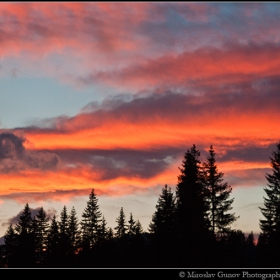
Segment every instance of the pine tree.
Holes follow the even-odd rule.
[[[235,199],[229,199],[232,188],[228,184],[223,182],[223,178],[224,174],[218,171],[215,158],[215,153],[213,148],[211,144],[209,152],[210,154],[207,158],[207,162],[203,164],[204,170],[205,181],[206,187],[208,191],[208,198],[210,205],[209,214],[210,226],[210,230],[212,233],[212,235],[219,239],[229,233],[231,229],[230,226],[237,218],[234,214],[226,213],[232,209],[231,205]]]
[[[207,200],[207,191],[204,180],[204,175],[199,158],[200,154],[199,150],[197,150],[194,144],[192,148],[185,153],[182,168],[179,168],[181,173],[178,177],[178,182],[176,190],[177,208],[178,213],[177,214],[178,219],[177,221],[179,238],[185,241],[189,241],[193,244],[199,244],[204,240],[208,234],[209,224],[208,212],[209,210],[209,203]]]
[[[144,231],[142,226],[139,220],[137,220],[135,226],[135,235],[137,236],[141,236]]]
[[[132,213],[130,213],[130,218],[128,222],[128,235],[131,236],[135,234],[135,225],[136,223],[133,217]]]
[[[71,244],[69,232],[69,215],[68,215],[66,206],[64,205],[60,215],[60,220],[58,224],[59,226],[59,240],[60,249],[61,253],[67,255],[70,253],[71,253]]]
[[[277,150],[272,152],[272,157],[270,157],[271,162],[270,164],[272,168],[272,174],[266,174],[266,178],[268,182],[267,187],[263,189],[268,197],[264,197],[264,207],[260,207],[261,212],[265,218],[260,220],[260,227],[262,231],[263,237],[267,239],[270,244],[280,244],[280,141],[277,145]]]
[[[108,240],[108,232],[107,223],[104,216],[103,216],[100,224],[100,228],[98,238],[98,243],[101,244]]]
[[[82,232],[82,242],[84,249],[88,249],[93,247],[98,240],[98,238],[100,227],[101,218],[102,214],[99,210],[98,200],[95,195],[94,192],[94,188],[90,193],[86,208],[82,214],[81,228]]]
[[[34,224],[33,219],[31,214],[31,210],[28,203],[27,203],[24,208],[18,220],[18,222],[15,226],[15,231],[18,235],[18,244],[16,252],[16,266],[19,267],[35,267],[35,241]]]
[[[15,253],[18,243],[18,236],[15,232],[14,228],[11,223],[9,226],[6,232],[5,231],[4,239],[5,245],[4,243],[5,255],[5,260],[4,262],[7,267],[15,267],[14,263]]]
[[[120,214],[118,218],[116,220],[117,224],[118,225],[114,228],[116,232],[115,236],[118,238],[123,238],[126,234],[128,226],[127,225],[125,219],[125,215],[123,209],[123,207],[121,207]]]
[[[263,249],[264,251],[265,257],[264,257],[266,265],[274,267],[278,267],[280,264],[280,254],[279,250],[280,244],[280,141],[276,144],[277,149],[272,152],[272,157],[270,157],[270,164],[272,168],[272,173],[265,176],[267,180],[267,187],[263,189],[268,197],[264,197],[264,207],[260,207],[261,212],[264,217],[265,218],[260,220],[260,223],[262,242],[265,246]]]
[[[34,231],[35,239],[35,250],[37,254],[37,263],[42,263],[43,259],[44,252],[46,251],[47,245],[47,237],[49,225],[48,223],[49,219],[48,219],[45,211],[42,206],[38,211],[37,215],[34,217],[33,222]]]
[[[61,265],[61,261],[64,257],[64,255],[60,249],[61,246],[60,241],[59,225],[56,219],[55,215],[54,215],[51,221],[51,223],[48,231],[47,240],[47,257],[46,266],[49,267],[58,267]]]
[[[154,238],[164,239],[169,238],[167,239],[172,238],[173,233],[174,235],[175,217],[176,206],[175,203],[175,197],[172,192],[170,187],[166,185],[165,185],[159,198],[156,206],[156,210],[152,217],[152,221],[149,225],[149,229],[150,233],[154,234],[157,236]]]
[[[20,235],[24,235],[32,232],[32,227],[33,221],[31,213],[31,210],[28,203],[25,206],[23,211],[19,218],[18,222],[15,227],[15,231]]]
[[[77,216],[76,209],[75,211],[74,205],[71,210],[70,214],[68,218],[68,224],[67,235],[69,236],[70,240],[70,242],[71,252],[74,253],[76,249],[79,242],[80,235],[79,226],[79,222]]]
[[[185,154],[182,166],[180,169],[181,173],[178,177],[178,182],[176,190],[176,236],[175,240],[177,243],[178,252],[176,255],[177,261],[180,266],[198,266],[202,264],[206,265],[210,260],[209,254],[211,250],[209,247],[211,237],[209,229],[209,220],[208,213],[209,209],[208,192],[205,185],[204,176],[200,160],[199,161],[200,153],[194,144]],[[174,259],[173,257],[170,261]]]
[[[59,249],[59,226],[55,216],[54,215],[51,221],[51,224],[48,232],[47,239],[47,249],[48,253],[55,254],[53,255],[57,254],[57,253]]]

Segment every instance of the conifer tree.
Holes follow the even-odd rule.
[[[18,240],[16,254],[16,265],[19,267],[34,267],[35,265],[35,239],[34,226],[33,219],[31,214],[31,210],[28,203],[27,202],[18,220],[18,222],[15,226],[15,231],[18,235]]]
[[[154,234],[157,236],[154,238],[173,238],[171,237],[174,233],[175,219],[176,204],[175,206],[175,197],[172,192],[170,187],[166,185],[165,185],[159,198],[156,206],[156,210],[152,217],[152,221],[149,225],[149,229],[150,233]]]
[[[20,235],[24,235],[32,232],[33,226],[32,228],[33,221],[31,213],[31,210],[28,203],[25,206],[23,211],[19,218],[18,222],[15,227],[15,231]]]
[[[54,215],[51,221],[51,223],[48,231],[47,240],[47,259],[46,263],[47,267],[58,267],[61,265],[61,261],[64,257],[64,253],[61,249],[59,228],[59,224],[56,219],[55,215]]]
[[[135,226],[135,235],[137,236],[141,236],[144,231],[142,226],[139,220],[137,220]]]
[[[5,242],[4,246],[5,250],[5,259],[4,263],[5,263],[7,267],[14,267],[15,252],[17,248],[18,242],[18,236],[16,233],[12,224],[9,224],[9,226],[5,233],[4,238],[4,242]]]
[[[130,213],[130,218],[128,222],[128,235],[131,236],[135,234],[135,225],[136,223],[133,217],[132,213]]]
[[[84,248],[92,248],[98,240],[98,234],[99,236],[101,218],[102,214],[99,210],[98,200],[95,195],[94,190],[93,188],[89,196],[89,200],[87,201],[87,205],[82,215],[81,228],[82,232],[82,243]]]
[[[64,205],[63,209],[62,210],[60,215],[59,230],[62,237],[63,239],[66,234],[67,236],[69,224],[69,219],[66,206]]]
[[[48,227],[49,229],[48,219],[45,211],[42,206],[36,215],[33,220],[33,224],[35,240],[35,250],[37,254],[37,263],[41,263],[42,261],[43,255],[46,250],[47,246],[47,241]]]
[[[74,205],[71,210],[70,214],[68,218],[68,227],[67,231],[70,241],[71,252],[74,253],[76,249],[79,242],[80,234],[79,227],[79,223],[76,211],[74,207]]]
[[[210,155],[207,158],[207,162],[203,164],[204,170],[205,181],[206,187],[208,191],[209,209],[210,230],[214,236],[218,239],[225,235],[229,233],[231,229],[230,226],[238,217],[235,217],[236,214],[226,213],[232,209],[231,205],[235,199],[229,199],[232,188],[228,184],[223,182],[223,178],[224,174],[218,171],[215,158],[215,153],[213,148],[211,144],[209,152]]]
[[[118,218],[116,219],[117,225],[115,228],[116,233],[115,236],[119,238],[123,238],[126,234],[128,226],[127,225],[125,219],[125,215],[123,209],[123,207],[121,207],[120,214]]]
[[[60,242],[59,240],[60,249],[62,254],[69,254],[71,251],[71,247],[70,243],[71,243],[70,239],[69,230],[69,215],[68,215],[66,206],[64,205],[60,215],[60,220],[58,224],[59,226],[59,236]]]
[[[57,253],[59,249],[59,240],[60,242],[59,233],[59,226],[57,221],[55,215],[54,215],[51,221],[51,224],[48,232],[47,239],[47,249],[48,253],[55,254],[53,255],[57,254]]]
[[[181,173],[178,177],[178,182],[176,190],[177,211],[177,222],[179,239],[183,242],[187,242],[193,246],[196,244],[200,244],[208,238],[209,234],[209,217],[208,219],[209,203],[207,200],[207,190],[205,186],[203,170],[202,169],[200,159],[199,161],[200,153],[198,149],[197,151],[195,144],[185,153],[182,165],[180,169]]]
[[[104,216],[103,216],[101,221],[99,233],[98,240],[99,243],[101,244],[108,240],[108,232],[107,223]]]
[[[277,147],[276,151],[273,151],[270,164],[272,168],[272,174],[266,174],[267,186],[264,190],[267,196],[268,197],[264,197],[264,207],[259,207],[264,217],[265,218],[260,220],[260,227],[262,231],[263,237],[267,239],[267,243],[280,245],[280,142],[275,146]]]
[[[275,267],[279,267],[280,263],[280,254],[279,250],[280,244],[280,141],[276,144],[277,149],[272,152],[272,157],[270,157],[272,170],[272,174],[266,174],[267,186],[264,190],[267,196],[268,197],[264,197],[264,207],[260,207],[261,212],[264,217],[265,218],[260,220],[261,236],[261,242],[263,246],[260,245],[259,248],[263,247],[264,261],[265,265]]]

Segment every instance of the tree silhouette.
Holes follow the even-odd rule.
[[[59,242],[60,242],[59,230],[59,226],[55,216],[53,216],[48,233],[47,238],[47,247],[48,255],[51,255],[51,259],[52,258],[57,255],[58,255],[59,251],[59,246],[60,246]]]
[[[5,257],[5,261],[4,259],[5,266],[10,267],[14,267],[16,266],[15,261],[15,253],[17,248],[18,242],[18,236],[15,232],[14,228],[11,223],[10,223],[8,228],[4,235],[4,239],[5,245],[4,243]]]
[[[89,200],[87,201],[87,205],[83,213],[82,212],[81,231],[81,238],[82,244],[84,249],[88,249],[93,248],[94,244],[97,242],[99,234],[100,228],[101,217],[102,215],[100,211],[99,210],[98,200],[95,195],[94,190],[93,188],[89,196]]]
[[[121,207],[120,214],[118,218],[116,219],[117,225],[114,229],[115,229],[115,236],[118,238],[123,238],[126,234],[128,227],[125,220],[125,215],[123,209],[123,207]]]
[[[68,226],[67,233],[69,237],[70,241],[70,251],[73,255],[74,254],[76,250],[79,243],[80,237],[79,223],[76,211],[74,207],[74,205],[71,210],[70,214],[68,218]]]
[[[277,258],[273,260],[280,259],[280,254],[278,249],[280,245],[280,141],[276,146],[276,150],[272,152],[272,157],[270,157],[272,170],[272,174],[266,174],[267,186],[264,190],[267,196],[268,197],[264,197],[264,207],[260,207],[261,212],[264,217],[265,218],[260,220],[260,226],[262,233],[262,238],[266,239],[269,247],[269,256],[273,255]],[[274,262],[275,265],[279,265],[280,261]]]
[[[71,252],[71,242],[69,232],[69,215],[68,215],[66,206],[64,205],[60,215],[60,221],[58,222],[59,228],[59,237],[60,253],[64,255],[65,259],[66,258],[65,256],[70,254]]]
[[[45,211],[42,206],[36,215],[33,220],[34,227],[35,243],[36,260],[37,264],[38,264],[42,265],[44,257],[47,247],[47,237],[49,226],[48,219]]]
[[[156,209],[155,213],[153,214],[151,223],[149,225],[149,229],[150,233],[154,234],[156,239],[170,239],[174,233],[175,219],[175,214],[176,208],[175,201],[175,197],[172,192],[170,187],[166,185],[165,186],[162,190],[162,192],[157,202]]]
[[[280,238],[280,141],[277,145],[277,150],[273,151],[270,164],[272,168],[272,174],[266,174],[266,178],[268,182],[267,186],[264,190],[268,198],[264,197],[264,207],[259,207],[265,219],[260,220],[260,227],[264,235],[271,241],[275,240]]]
[[[211,144],[209,152],[210,155],[207,157],[207,161],[203,165],[205,180],[206,187],[208,191],[209,206],[209,210],[210,230],[212,233],[212,235],[219,239],[229,233],[231,229],[230,226],[237,218],[234,214],[226,213],[233,208],[231,206],[234,200],[229,198],[232,189],[227,183],[223,183],[223,173],[218,171],[215,158],[215,153],[213,148]]]
[[[178,250],[182,250],[178,256],[180,261],[186,260],[180,265],[198,265],[204,262],[203,258],[207,259],[206,252],[210,237],[208,212],[209,210],[208,191],[205,185],[203,172],[199,158],[200,154],[199,150],[197,150],[195,145],[194,145],[185,153],[181,168],[178,169],[182,172],[178,177],[178,182],[176,190],[177,212],[177,234]],[[186,256],[186,251],[188,255]]]
[[[209,223],[207,211],[209,210],[209,204],[207,200],[207,190],[205,187],[203,172],[201,167],[199,158],[200,152],[196,148],[194,144],[193,147],[185,153],[184,158],[182,165],[182,168],[179,168],[181,173],[178,177],[178,182],[176,190],[177,206],[180,230],[181,230],[180,235],[183,237],[187,237],[187,239],[196,240],[197,238],[197,234],[204,232],[209,228]]]
[[[33,220],[31,215],[31,211],[28,203],[27,202],[18,220],[18,222],[15,226],[15,231],[18,235],[17,246],[15,252],[15,265],[18,267],[35,267],[35,240],[34,225]]]

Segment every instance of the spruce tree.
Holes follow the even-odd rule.
[[[37,262],[38,264],[42,264],[44,255],[47,247],[47,237],[49,225],[47,216],[45,211],[42,206],[36,215],[33,220],[34,227],[35,243],[35,247]]]
[[[272,152],[272,157],[270,157],[270,164],[272,168],[272,173],[265,176],[267,180],[267,187],[263,189],[268,197],[264,197],[264,207],[260,207],[261,212],[264,217],[265,218],[260,220],[260,226],[261,230],[262,242],[266,248],[264,249],[265,255],[265,261],[267,266],[278,267],[280,264],[280,254],[279,250],[280,244],[280,142],[278,142],[276,146],[278,148]]]
[[[206,187],[208,191],[209,209],[210,230],[213,236],[214,236],[218,239],[228,234],[231,230],[230,226],[237,218],[234,213],[226,213],[232,209],[231,205],[235,199],[229,199],[230,193],[232,192],[232,188],[228,184],[227,182],[223,182],[223,178],[224,174],[222,172],[218,172],[218,170],[215,158],[215,153],[213,148],[211,144],[209,152],[209,156],[207,158],[207,162],[203,163],[205,180]]]
[[[208,215],[209,207],[209,202],[207,199],[208,192],[205,185],[204,179],[204,175],[199,158],[201,154],[194,144],[185,154],[182,166],[180,169],[181,173],[178,177],[178,182],[176,190],[176,206],[177,210],[176,219],[176,239],[178,253],[176,254],[178,265],[183,266],[192,266],[207,265],[207,261],[210,261],[209,254],[212,249],[209,249],[210,237],[209,224],[210,224]]]
[[[18,220],[18,222],[15,226],[15,231],[18,235],[18,240],[16,252],[16,266],[19,267],[35,267],[35,236],[33,219],[31,214],[31,210],[28,203],[27,202]]]
[[[156,209],[155,213],[153,214],[151,223],[149,225],[149,229],[150,233],[154,234],[156,239],[166,239],[172,238],[173,233],[174,235],[175,217],[176,206],[175,203],[175,197],[172,192],[170,187],[166,185],[165,186],[162,190],[162,192],[157,202]]]
[[[132,213],[130,213],[130,219],[128,221],[128,235],[131,236],[135,234],[135,225],[136,223],[133,217]]]
[[[118,218],[116,220],[117,224],[118,225],[114,228],[116,232],[115,236],[118,238],[122,238],[126,235],[128,227],[125,220],[125,215],[123,209],[123,207],[121,207],[120,214]]]
[[[32,232],[32,227],[33,221],[31,213],[31,210],[28,203],[27,202],[24,208],[24,209],[19,217],[18,223],[17,223],[15,227],[15,231],[20,235],[24,235]]]
[[[18,236],[16,233],[12,224],[9,224],[9,226],[6,232],[5,231],[4,240],[5,257],[4,262],[6,267],[15,267],[15,253],[17,249],[18,241]]]
[[[59,249],[59,239],[60,241],[59,234],[59,226],[55,216],[54,215],[51,221],[50,227],[48,231],[47,240],[47,252],[54,255],[58,253]]]
[[[178,182],[176,190],[177,214],[178,219],[177,221],[179,238],[183,240],[192,242],[192,244],[200,243],[208,235],[209,223],[208,213],[209,209],[209,202],[207,199],[208,192],[205,186],[204,175],[199,158],[201,153],[197,150],[195,144],[185,153],[182,165],[180,169],[181,173],[178,177]]]
[[[60,242],[59,225],[56,219],[55,215],[54,215],[51,221],[51,223],[48,231],[47,240],[47,259],[46,266],[49,267],[59,267],[61,264],[61,259],[64,257],[60,249]]]
[[[83,213],[82,212],[81,230],[81,234],[82,242],[84,249],[88,249],[93,247],[98,240],[98,234],[99,236],[101,218],[102,214],[99,210],[98,200],[95,195],[94,190],[93,188],[89,196],[89,200],[87,201],[87,205]]]
[[[259,207],[265,219],[260,219],[260,227],[262,231],[263,236],[268,240],[268,243],[280,244],[280,141],[277,145],[277,150],[272,152],[272,157],[270,157],[272,170],[272,174],[266,174],[266,178],[268,182],[267,187],[263,189],[268,197],[264,197],[264,207]]]
[[[74,207],[74,205],[71,210],[70,214],[68,218],[68,227],[67,231],[70,241],[71,252],[73,253],[76,251],[79,241],[80,236],[79,223],[76,211]]]
[[[100,224],[100,228],[98,238],[98,243],[101,244],[108,240],[108,232],[107,223],[104,216],[103,216]]]
[[[142,235],[144,231],[142,225],[138,219],[135,224],[135,233],[136,237],[140,236]]]
[[[61,253],[67,255],[71,252],[71,244],[69,232],[69,217],[68,215],[66,206],[64,205],[60,215],[60,220],[58,224],[59,226],[59,237],[60,241],[59,241]]]

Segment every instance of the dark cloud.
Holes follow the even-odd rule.
[[[47,170],[54,169],[58,166],[59,162],[59,157],[55,154],[51,152],[38,152],[26,150],[24,146],[25,139],[22,137],[9,132],[0,133],[0,172],[4,173],[11,172],[16,172],[21,170],[30,169],[36,169]]]
[[[182,153],[181,149],[169,148],[171,149],[152,150],[148,151],[132,150],[71,150],[67,149],[59,150],[55,150],[55,152],[65,164],[72,166],[82,164],[91,166],[92,170],[99,174],[101,180],[106,180],[114,178],[123,177],[134,178],[132,177],[146,178],[150,178],[159,174],[169,167],[171,163],[173,163],[177,156]]]
[[[5,227],[9,225],[10,224],[14,225],[18,223],[19,219],[23,212],[23,210],[21,210],[16,216],[9,218],[7,222],[2,223],[2,226]],[[51,220],[54,216],[57,216],[57,211],[55,209],[51,208],[46,210],[44,209],[46,212],[47,219]],[[30,208],[32,218],[33,216],[34,218],[37,214],[40,208],[41,207],[36,207],[38,208]]]
[[[269,163],[272,153],[276,148],[276,142],[275,144],[271,144],[266,146],[244,146],[232,147],[225,152],[225,154],[224,154],[219,157],[219,161],[221,162],[236,161],[240,160],[250,162],[256,162]]]

